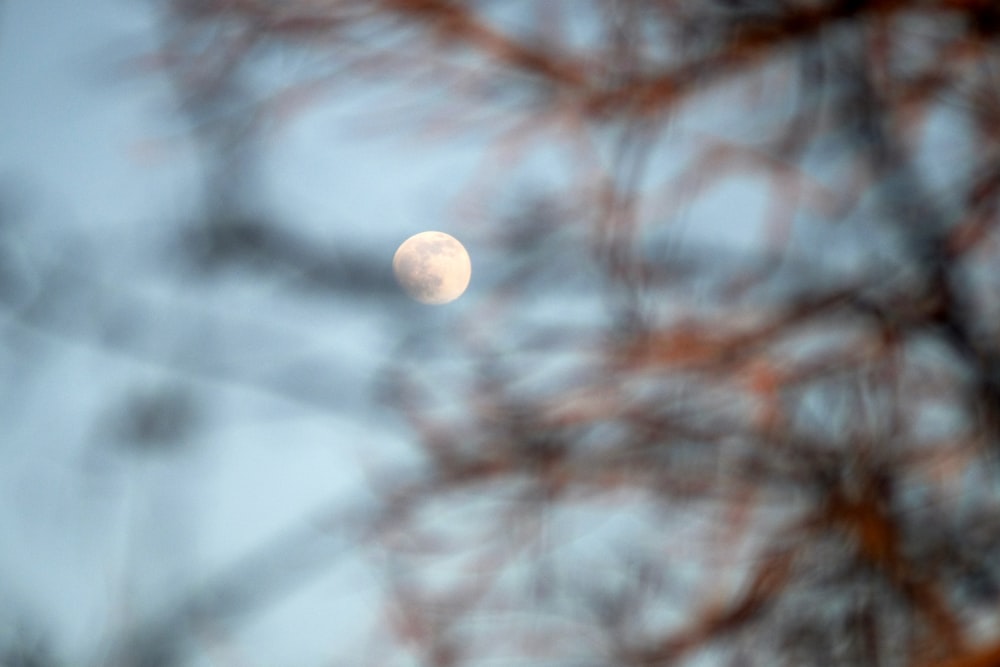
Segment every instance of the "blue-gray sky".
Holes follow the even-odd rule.
[[[55,267],[62,267],[74,286],[54,321],[0,317],[4,403],[0,412],[0,628],[20,623],[47,635],[67,664],[79,664],[115,632],[165,605],[188,587],[213,576],[338,497],[347,505],[365,501],[364,473],[403,459],[405,434],[394,416],[384,414],[373,398],[376,376],[414,320],[432,327],[454,315],[398,309],[351,296],[298,299],[279,280],[181,281],[163,259],[164,247],[200,207],[198,147],[190,139],[168,81],[156,72],[136,73],[131,63],[157,48],[160,36],[152,3],[118,0],[92,2],[9,0],[0,7],[0,187],[11,212],[9,239],[28,296],[41,294]],[[265,204],[277,217],[330,247],[362,252],[364,261],[389,263],[396,244],[413,232],[436,228],[456,231],[449,205],[457,186],[446,174],[470,169],[471,152],[460,146],[431,153],[398,137],[363,136],[351,111],[328,100],[281,125],[265,142],[261,170]],[[377,610],[372,592],[378,581],[360,561],[350,558],[242,627],[232,644],[220,636],[218,651],[231,651],[240,665],[315,664],[364,649],[364,625]],[[175,451],[148,457],[123,455],[105,425],[120,400],[167,386],[191,391],[199,400],[199,425]],[[102,330],[107,314],[138,325],[122,340]],[[315,387],[316,404],[288,387]]]
[[[474,379],[490,380],[490,354],[504,358],[513,394],[565,383],[588,353],[614,335],[610,327],[576,347],[561,345],[564,328],[609,317],[607,285],[594,276],[603,178],[626,180],[628,155],[612,121],[595,132],[579,117],[568,124],[592,151],[582,159],[557,140],[518,154],[516,137],[491,152],[491,125],[453,133],[450,89],[413,94],[347,77],[280,122],[262,123],[251,182],[241,183],[249,208],[301,243],[292,252],[320,264],[261,267],[250,261],[212,273],[183,260],[177,249],[212,201],[211,154],[165,73],[147,66],[165,34],[153,0],[6,0],[0,18],[0,285],[5,307],[0,313],[0,633],[19,622],[47,635],[67,665],[91,658],[120,631],[155,616],[289,531],[326,531],[315,512],[332,507],[349,513],[375,502],[372,473],[416,462],[412,431],[380,400],[390,362],[417,369],[427,391],[462,397]],[[694,248],[696,270],[678,280],[670,301],[651,291],[651,316],[700,315],[721,302],[699,299],[739,252],[787,242],[780,257],[795,285],[774,279],[782,290],[891,263],[891,226],[871,224],[882,213],[860,193],[847,212],[832,212],[822,190],[851,180],[851,166],[805,155],[801,165],[785,165],[764,150],[761,169],[740,170],[743,149],[794,115],[792,63],[779,61],[748,78],[706,90],[663,125],[664,142],[632,186],[652,196],[638,199],[637,231],[653,270],[660,251]],[[193,665],[339,664],[379,653],[368,627],[380,623],[380,572],[338,527],[321,546],[344,554],[253,616],[197,639]],[[659,524],[655,535],[643,533],[649,505],[615,517],[614,506],[572,508],[551,534],[575,536],[549,551],[576,554],[580,572],[617,560],[616,545],[647,543],[654,553],[677,531],[670,548],[686,549],[686,537],[709,529],[711,506]],[[473,281],[465,297],[439,310],[408,302],[388,277],[392,255],[401,240],[428,228],[449,232],[464,241],[472,255]],[[955,159],[926,160],[933,151],[964,150],[948,121],[932,124],[921,158],[931,183],[946,183]],[[248,77],[263,85],[294,81],[305,69],[292,53],[278,54]],[[732,321],[758,321],[769,315],[752,299],[738,311],[722,299]],[[523,269],[536,277],[524,293],[504,293],[502,277]],[[774,176],[793,173],[810,182],[790,204]],[[503,208],[552,189],[557,210]],[[668,180],[705,153],[720,156],[675,182]],[[712,558],[677,568],[687,596],[687,567],[708,571]],[[516,126],[515,102],[489,119]],[[459,350],[466,345],[482,353],[474,370]],[[767,226],[789,210],[787,234]],[[424,123],[424,105],[434,106],[439,124]],[[302,287],[327,268],[322,288]],[[627,574],[602,572],[614,586]],[[749,118],[738,101],[753,97]],[[352,274],[363,287],[347,289]]]

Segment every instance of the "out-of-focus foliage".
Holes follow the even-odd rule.
[[[649,0],[504,2],[437,0],[164,0],[165,45],[145,63],[172,76],[181,105],[214,157],[207,217],[183,244],[204,265],[304,265],[320,286],[356,276],[358,292],[378,295],[387,281],[358,267],[324,282],[323,256],[275,223],[250,221],[230,183],[241,178],[261,132],[328,96],[372,95],[364,112],[372,127],[407,128],[432,142],[469,133],[490,140],[480,172],[467,175],[467,230],[492,242],[499,275],[440,349],[403,350],[383,381],[386,404],[407,418],[423,455],[414,472],[379,480],[380,510],[347,522],[385,570],[384,622],[367,664],[679,665],[683,664],[985,667],[1000,662],[1000,503],[996,454],[1000,445],[1000,241],[996,231],[1000,183],[1000,8],[986,0]],[[182,641],[181,627],[232,614],[262,569],[280,570],[280,549],[231,579],[129,640],[122,662],[142,663],[144,636]],[[150,410],[189,410],[168,394],[135,411],[127,429],[153,443],[170,435]]]
[[[441,363],[400,364],[386,382],[390,403],[408,416],[426,455],[427,472],[411,485],[389,485],[383,524],[372,538],[390,560],[384,631],[422,664],[445,666],[521,658],[536,664],[678,665],[706,655],[719,664],[986,665],[996,661],[1000,526],[995,459],[1000,433],[1000,301],[997,297],[998,97],[1000,14],[992,2],[951,0],[914,2],[828,0],[545,2],[201,2],[173,2],[173,25],[161,62],[175,74],[186,106],[210,127],[233,128],[231,87],[276,53],[308,53],[314,71],[275,84],[256,105],[255,123],[265,125],[318,94],[345,94],[370,79],[385,87],[393,118],[418,132],[487,133],[495,146],[469,188],[488,201],[514,202],[511,214],[498,214],[482,203],[469,223],[495,240],[509,270],[469,324],[461,364],[443,349]],[[552,156],[552,180],[518,201],[517,169],[540,152]]]

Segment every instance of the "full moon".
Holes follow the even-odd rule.
[[[471,276],[471,260],[464,246],[452,236],[439,231],[426,231],[410,237],[399,246],[393,258],[393,270],[400,285],[412,298],[422,303],[436,305],[448,303],[462,295],[468,286]]]

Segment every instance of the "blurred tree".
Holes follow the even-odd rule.
[[[217,159],[200,247],[215,262],[247,252],[294,264],[303,245],[278,223],[225,215],[260,129],[326,94],[346,96],[376,86],[393,103],[370,114],[436,137],[475,131],[492,142],[481,173],[470,176],[469,226],[495,242],[505,273],[462,328],[462,364],[453,349],[400,357],[385,380],[386,400],[410,420],[428,464],[419,475],[385,481],[383,506],[359,536],[386,564],[385,641],[361,660],[375,664],[757,665],[858,665],[968,667],[1000,664],[1000,509],[995,458],[1000,442],[1000,291],[997,201],[1000,187],[1000,9],[988,0],[588,0],[524,2],[433,0],[166,0],[165,45],[157,57]],[[203,593],[148,636],[175,637],[167,631],[252,599]],[[292,52],[309,56],[292,77],[252,77]],[[260,571],[251,567],[223,588],[253,588]],[[133,642],[128,660],[144,663]]]

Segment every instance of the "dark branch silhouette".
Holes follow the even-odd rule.
[[[489,144],[482,174],[465,174],[469,231],[494,244],[492,270],[464,319],[437,342],[414,333],[383,369],[379,409],[406,420],[421,461],[405,473],[376,473],[374,505],[358,516],[330,523],[383,566],[386,581],[375,650],[361,662],[449,667],[509,661],[545,665],[874,665],[918,667],[982,667],[1000,662],[1000,505],[997,488],[1000,435],[1000,240],[996,234],[1000,185],[1000,8],[984,0],[747,0],[496,3],[437,0],[351,1],[176,0],[165,4],[164,47],[146,61],[173,80],[179,107],[205,151],[205,214],[179,234],[175,247],[204,281],[238,268],[263,281],[288,271],[288,299],[307,291],[379,299],[399,309],[387,272],[318,246],[254,206],[259,151],[268,129],[319,98],[378,92],[386,103],[363,120],[428,136],[428,151],[450,136],[473,136]],[[322,534],[296,533],[153,619],[123,629],[109,665],[180,665],[195,626],[228,623],[305,581],[327,559]],[[33,329],[80,335],[54,307],[28,306],[14,287],[2,291],[7,312]],[[193,366],[327,407],[320,387],[198,362]],[[276,81],[252,76],[293,52],[311,64]],[[539,154],[550,161],[551,185],[530,165]]]

